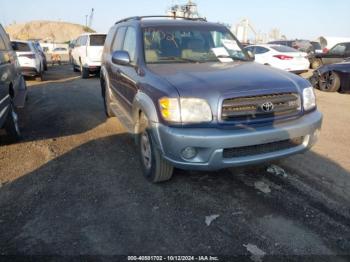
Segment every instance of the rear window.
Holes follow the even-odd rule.
[[[12,46],[14,50],[14,51],[23,52],[30,52],[31,50],[28,44],[26,43],[16,42],[12,42]]]
[[[295,49],[287,46],[279,45],[281,46],[271,46],[271,48],[279,52],[297,52],[299,51]]]
[[[91,35],[90,38],[90,46],[104,46],[105,40],[106,39],[106,35]]]
[[[312,45],[314,50],[321,50],[322,49],[320,43],[316,42],[311,42],[311,46]]]

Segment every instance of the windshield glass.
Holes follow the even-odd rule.
[[[271,48],[279,52],[285,53],[292,52],[297,52],[299,51],[295,49],[287,46],[281,45],[277,46],[271,46]]]
[[[148,27],[143,29],[145,59],[147,63],[168,63],[219,62],[232,62],[236,60],[249,60],[249,59],[245,52],[240,47],[238,43],[229,32],[229,31],[224,28],[219,30],[202,27]]]
[[[106,35],[91,35],[90,38],[90,46],[104,46],[105,40],[106,39]]]
[[[23,52],[30,52],[31,50],[28,44],[27,43],[17,42],[12,42],[12,46],[14,51]]]

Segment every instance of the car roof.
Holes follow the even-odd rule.
[[[80,35],[79,36],[79,37],[84,36],[99,35],[107,35],[104,33],[84,33]]]
[[[32,41],[18,40],[11,40],[11,42],[25,43],[28,44],[33,44],[33,42]]]
[[[142,27],[159,26],[223,26],[216,23],[207,22],[194,20],[178,19],[166,19],[162,18],[164,19],[148,19],[142,20],[141,19],[140,24]]]

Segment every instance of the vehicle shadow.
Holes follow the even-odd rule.
[[[0,188],[0,254],[78,255],[155,254],[234,254],[249,255],[243,244],[258,243],[266,252],[276,254],[295,254],[295,252],[324,252],[319,243],[308,243],[300,240],[306,237],[296,232],[288,232],[286,238],[279,239],[279,247],[275,246],[276,236],[267,236],[262,227],[255,227],[259,219],[274,216],[285,216],[294,219],[293,223],[301,225],[318,236],[334,253],[350,251],[350,240],[345,237],[350,231],[349,224],[345,226],[350,219],[350,214],[330,209],[328,203],[322,203],[324,199],[315,197],[314,193],[325,195],[316,184],[303,184],[303,174],[291,170],[287,178],[272,175],[259,168],[222,170],[217,172],[192,172],[176,170],[174,178],[166,183],[155,185],[149,183],[142,177],[136,151],[130,136],[126,134],[119,134],[88,142],[53,160],[34,171],[5,185]],[[329,171],[343,172],[350,179],[348,172],[326,158],[310,152],[307,157],[323,166]],[[272,192],[264,195],[254,187],[254,181],[264,181],[269,184]],[[210,226],[205,225],[205,217],[214,214],[221,216]],[[299,242],[292,242],[297,238],[305,250],[294,251]],[[310,188],[303,191],[295,182]],[[314,217],[304,217],[310,211]],[[288,246],[291,241],[294,246]]]
[[[92,129],[98,126],[106,121],[101,93],[99,86],[98,78],[85,79],[81,79],[79,75],[71,70],[66,66],[49,68],[45,81],[42,82],[28,81],[28,99],[24,109],[19,109],[20,126],[23,137],[23,142],[54,138],[82,133]],[[9,142],[5,135],[0,137],[0,145],[8,144]]]

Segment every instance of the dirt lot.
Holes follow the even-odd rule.
[[[255,261],[264,256],[275,255],[287,255],[296,260],[304,258],[299,255],[323,255],[308,257],[317,261],[337,261],[333,255],[350,255],[350,167],[349,154],[350,142],[348,138],[350,127],[350,96],[345,94],[317,93],[320,110],[324,113],[324,123],[320,141],[311,152],[273,163],[286,170],[286,175],[270,174],[264,166],[241,169],[230,169],[209,173],[177,171],[170,182],[158,185],[150,184],[142,177],[132,138],[127,134],[116,118],[105,119],[98,78],[82,79],[67,66],[49,68],[45,83],[30,82],[29,100],[25,109],[20,112],[24,140],[19,144],[8,145],[2,136],[0,151],[0,254],[61,255],[100,255],[135,254],[139,255],[180,254],[246,255]],[[338,257],[339,261],[347,261],[345,257]]]

